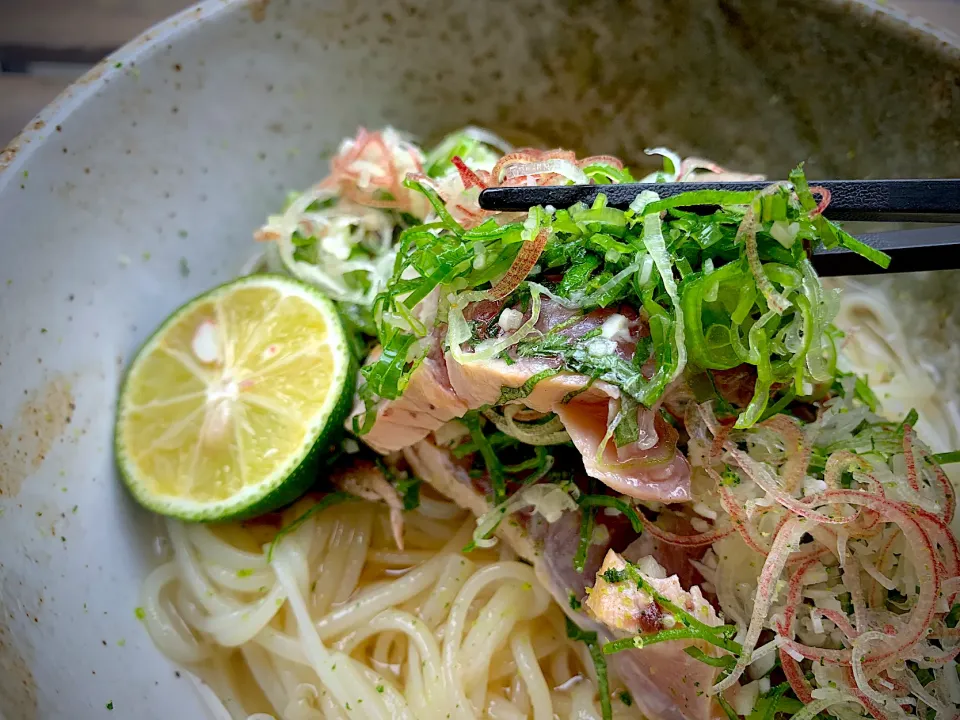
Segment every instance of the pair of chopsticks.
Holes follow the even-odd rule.
[[[852,180],[818,181],[810,183],[829,190],[831,199],[823,214],[830,220],[902,223],[960,223],[960,179],[904,179],[900,180]],[[821,276],[860,275],[888,272],[909,272],[960,268],[960,227],[937,228],[901,230],[859,235],[861,241],[892,256],[890,266],[885,270],[846,248],[814,248],[812,263]],[[479,202],[483,209],[497,211],[523,211],[538,205],[566,208],[579,202],[589,205],[602,193],[606,196],[608,206],[625,210],[642,191],[652,191],[665,198],[687,192],[703,190],[738,191],[760,191],[771,182],[684,182],[680,183],[635,183],[612,185],[539,186],[490,188],[481,192]]]

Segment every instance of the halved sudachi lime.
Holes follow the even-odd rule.
[[[168,318],[138,352],[121,387],[115,438],[117,460],[126,485],[141,504],[159,513],[194,521],[237,519],[266,512],[294,500],[314,482],[315,461],[340,431],[352,401],[355,373],[344,331],[333,303],[313,288],[287,277],[255,274],[226,284],[187,303]]]

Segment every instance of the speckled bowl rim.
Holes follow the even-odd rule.
[[[875,19],[880,27],[904,42],[919,42],[926,45],[927,49],[953,60],[960,60],[960,36],[951,30],[934,25],[925,19],[883,1],[873,0],[820,0],[824,5],[839,8],[851,8],[866,19]],[[960,4],[956,8],[960,13]]]
[[[154,25],[106,57],[68,86],[37,115],[0,152],[0,194],[4,191],[7,185],[41,145],[52,133],[59,132],[72,113],[87,102],[93,100],[109,83],[119,79],[142,59],[165,48],[172,40],[230,12],[237,6],[247,6],[254,20],[261,20],[269,0],[204,0]]]
[[[173,39],[242,6],[246,7],[255,22],[261,22],[271,0],[204,0],[156,24],[105,58],[65,89],[32,120],[0,153],[0,194],[51,132],[59,132],[63,124],[76,109],[96,97],[100,90],[137,64],[138,60],[160,50]],[[875,22],[879,28],[906,44],[914,44],[943,58],[945,62],[960,61],[960,36],[880,0],[819,0],[821,6],[830,9],[852,11],[866,21]]]

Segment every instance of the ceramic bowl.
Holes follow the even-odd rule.
[[[187,678],[157,653],[134,615],[141,580],[161,550],[156,520],[133,504],[117,480],[110,451],[117,384],[130,355],[156,324],[185,299],[234,274],[252,250],[251,232],[290,190],[319,179],[338,140],[362,126],[394,125],[427,139],[470,122],[590,153],[613,153],[642,164],[644,146],[662,145],[777,176],[804,159],[812,177],[960,175],[960,51],[956,40],[877,4],[799,0],[547,1],[478,2],[471,0],[211,0],[165,21],[108,58],[66,91],[0,154],[0,712],[7,720],[119,718],[202,718],[205,705]]]

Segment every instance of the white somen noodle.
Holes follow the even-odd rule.
[[[405,515],[405,551],[395,550],[386,507],[359,501],[333,507],[317,514],[277,545],[271,561],[266,553],[277,526],[259,522],[206,526],[167,522],[173,557],[153,571],[142,588],[144,624],[159,648],[172,659],[194,671],[213,688],[233,718],[312,720],[320,718],[475,718],[485,713],[498,718],[600,718],[597,687],[576,644],[565,636],[563,613],[537,581],[532,566],[514,560],[510,550],[462,552],[475,527],[474,519],[453,504],[425,492],[422,507]],[[285,513],[287,522],[311,506],[306,498]],[[637,717],[623,704],[617,703],[615,717]],[[611,692],[619,688],[611,678]]]

